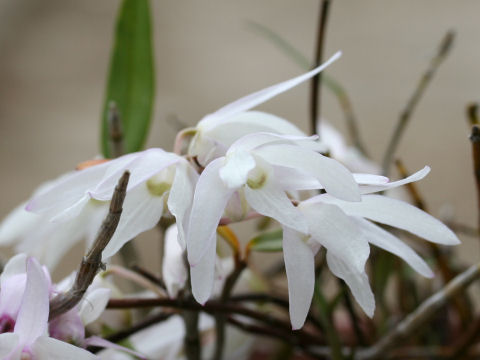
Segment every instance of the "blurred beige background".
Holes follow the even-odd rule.
[[[345,56],[327,71],[345,86],[353,102],[363,137],[375,159],[380,161],[399,113],[448,28],[455,29],[457,36],[453,51],[440,69],[419,106],[398,150],[408,168],[413,171],[430,164],[433,172],[419,185],[435,215],[445,203],[454,207],[457,220],[476,226],[477,207],[464,105],[471,101],[480,100],[480,5],[480,1],[414,0],[367,0],[357,1],[333,0],[328,27],[326,56],[341,48]],[[114,22],[119,0],[69,0],[0,0],[0,135],[1,191],[0,214],[1,219],[16,205],[28,197],[38,184],[75,167],[77,163],[95,156],[99,151],[99,122]],[[302,70],[267,41],[247,28],[247,21],[252,20],[275,30],[312,59],[319,0],[289,1],[285,0],[257,1],[197,1],[152,1],[154,15],[157,88],[155,114],[148,146],[171,147],[175,131],[165,120],[173,113],[188,124],[194,124],[204,115],[245,94],[299,74]],[[265,104],[261,108],[296,122],[303,130],[308,130],[308,86],[303,85]],[[324,90],[322,114],[340,129],[344,129],[343,116],[334,97]],[[480,253],[478,239],[462,237],[464,244],[458,249],[467,263],[478,261]]]

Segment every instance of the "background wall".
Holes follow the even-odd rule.
[[[454,2],[445,0],[347,1],[335,0],[332,5],[327,34],[326,56],[341,48],[345,56],[327,71],[344,85],[352,99],[363,137],[375,159],[380,160],[399,114],[446,31],[452,28],[457,34],[454,49],[437,74],[415,114],[398,151],[411,171],[429,164],[433,172],[419,186],[435,215],[444,203],[453,206],[458,219],[472,226],[476,224],[477,207],[464,105],[480,97],[480,50],[478,46],[480,2],[464,0]],[[36,0],[24,1],[0,0],[0,142],[1,186],[0,217],[4,216],[17,204],[28,197],[38,184],[75,167],[77,163],[95,156],[99,151],[99,120],[116,12],[119,5],[118,0]],[[154,38],[156,57],[157,95],[154,120],[148,145],[170,148],[176,131],[166,120],[172,114],[186,123],[194,124],[204,115],[239,97],[302,72],[300,68],[247,26],[248,21],[260,22],[284,37],[312,59],[319,1],[253,1],[190,1],[153,1],[155,31]],[[259,107],[295,122],[308,131],[308,86],[303,85]],[[342,113],[334,97],[323,90],[323,115],[340,129],[344,129]],[[477,260],[480,252],[477,239],[463,238],[464,244],[457,250],[468,263]]]

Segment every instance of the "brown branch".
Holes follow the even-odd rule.
[[[472,144],[472,154],[473,158],[474,172],[476,183],[477,190],[478,218],[478,227],[480,230],[480,129],[476,124],[472,128],[472,132],[470,136],[470,140]]]
[[[454,32],[450,30],[446,34],[442,40],[437,53],[432,59],[426,71],[420,79],[415,90],[408,101],[400,116],[390,140],[389,144],[385,153],[382,164],[383,174],[387,176],[396,150],[399,144],[401,138],[412,115],[416,107],[439,66],[447,56],[452,46],[454,38]]]
[[[455,274],[452,272],[449,260],[441,248],[441,247],[434,243],[426,242],[439,268],[442,278],[445,283],[453,279]],[[464,325],[471,319],[471,312],[468,306],[468,302],[465,296],[458,296],[453,299],[453,304]],[[428,212],[426,203],[418,191],[417,184],[412,182],[405,185],[415,205],[423,211]],[[410,175],[401,160],[396,160],[395,164],[401,176],[405,178]]]
[[[311,134],[317,133],[317,125],[320,120],[321,110],[321,87],[320,87],[322,76],[321,72],[313,77],[311,82],[310,103]],[[317,67],[321,64],[323,56],[323,52],[325,41],[326,26],[329,10],[330,0],[322,0],[320,8],[316,44],[316,50],[313,68]]]
[[[417,309],[410,314],[393,329],[379,340],[376,344],[369,348],[358,352],[355,360],[367,360],[384,358],[387,351],[389,350],[400,341],[410,336],[430,319],[435,312],[441,308],[451,299],[457,294],[463,291],[474,281],[480,277],[480,263],[472,266],[449,282],[446,286],[423,302]]]
[[[80,301],[99,270],[104,266],[102,262],[102,252],[108,244],[114,233],[119,222],[130,174],[127,170],[120,179],[115,189],[110,205],[109,212],[102,224],[102,225],[92,246],[82,261],[76,276],[75,281],[71,289],[64,293],[56,295],[50,302],[50,306],[49,321],[73,308]]]

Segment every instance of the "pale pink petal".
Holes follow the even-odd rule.
[[[273,180],[267,179],[262,187],[254,189],[247,186],[244,189],[246,199],[249,204],[254,210],[263,215],[273,218],[282,224],[296,230],[304,233],[308,233],[308,225],[302,213],[295,207],[282,189],[278,187]]]
[[[49,309],[49,293],[50,283],[38,261],[33,258],[27,258],[27,281],[24,295],[21,304],[14,329],[14,333],[18,334],[20,338],[20,343],[27,345],[32,344],[38,337],[47,333]]]
[[[314,289],[315,278],[314,255],[311,249],[302,239],[303,235],[283,226],[283,252],[288,283],[289,303],[289,308],[290,318],[292,325],[294,331],[302,327],[309,311]]]
[[[223,107],[212,114],[205,117],[203,121],[211,122],[216,124],[224,119],[244,111],[251,109],[288,90],[311,78],[323,70],[341,56],[341,52],[338,52],[325,62],[325,63],[313,70],[297,77],[269,87],[241,98]]]
[[[336,256],[331,252],[327,250],[327,261],[329,268],[334,275],[344,280],[352,292],[354,298],[368,316],[372,319],[375,309],[375,300],[369,282],[368,277],[364,270],[360,270],[354,267],[346,260]]]
[[[116,230],[112,238],[102,254],[102,259],[107,259],[112,256],[126,243],[141,233],[146,231],[156,226],[161,217],[163,212],[164,198],[165,194],[158,196],[151,194],[145,183],[128,192],[124,202],[122,214]]]
[[[216,229],[229,199],[235,190],[227,188],[219,176],[219,170],[224,164],[225,158],[218,158],[210,163],[203,171],[197,183],[194,196],[186,237],[186,241],[188,253],[188,258],[190,265],[195,266],[200,260],[210,246],[210,242],[215,239]]]
[[[46,336],[40,336],[32,347],[33,352],[36,360],[90,360],[99,359],[97,356],[83,349],[59,340],[54,339]]]
[[[86,339],[86,345],[91,346],[96,346],[109,349],[108,348],[117,350],[122,351],[141,359],[145,359],[146,360],[146,357],[142,354],[120,345],[111,342],[97,336],[92,336]]]
[[[297,146],[284,144],[280,145],[275,145],[265,146],[255,150],[255,154],[259,155],[271,164],[276,165],[293,168],[301,170],[318,179],[328,193],[338,198],[350,201],[360,201],[360,196],[358,186],[350,172],[342,165],[338,162],[308,149]]]

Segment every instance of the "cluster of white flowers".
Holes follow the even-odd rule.
[[[322,246],[326,249],[328,266],[333,273],[347,283],[357,301],[369,317],[373,315],[375,305],[365,269],[371,243],[400,257],[421,274],[428,277],[433,275],[428,266],[410,247],[375,223],[384,224],[405,230],[432,242],[448,245],[459,243],[455,234],[439,221],[407,203],[374,193],[384,191],[423,178],[430,170],[426,167],[408,178],[394,183],[377,174],[351,173],[354,164],[341,164],[352,160],[339,142],[328,157],[321,154],[333,143],[319,141],[317,136],[308,136],[288,121],[270,114],[249,110],[256,106],[316,75],[339,57],[339,52],[323,65],[303,75],[244,97],[203,118],[196,127],[185,130],[177,137],[176,154],[155,148],[127,155],[65,175],[39,189],[28,202],[13,212],[0,226],[0,244],[18,243],[19,249],[37,257],[52,267],[73,244],[84,237],[91,242],[108,210],[108,206],[117,181],[126,169],[131,173],[121,219],[116,232],[103,254],[103,261],[112,256],[128,241],[155,226],[163,216],[175,216],[178,232],[178,247],[168,245],[163,269],[171,297],[184,286],[187,278],[181,255],[186,250],[190,267],[192,292],[198,302],[205,303],[211,296],[215,278],[217,240],[216,229],[222,218],[238,222],[255,214],[275,219],[283,227],[283,252],[288,280],[291,320],[294,330],[302,327],[309,309],[314,287],[314,256]],[[316,191],[313,197],[305,198],[312,190]]]

